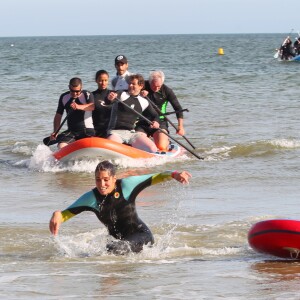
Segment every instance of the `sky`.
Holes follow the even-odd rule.
[[[0,37],[31,36],[107,35],[166,34],[190,34],[247,33],[288,33],[293,29],[295,33],[300,30],[300,20],[299,16],[300,4],[299,0],[290,0],[286,2],[277,0],[148,0],[144,1],[140,0],[60,0],[0,0]]]

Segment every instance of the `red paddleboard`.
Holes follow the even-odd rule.
[[[268,254],[283,258],[300,259],[300,221],[295,220],[279,219],[275,219],[273,220],[268,220],[259,222],[253,225],[248,233],[248,241],[251,247],[255,250],[259,252]]]

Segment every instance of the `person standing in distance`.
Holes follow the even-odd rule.
[[[60,149],[72,142],[81,138],[90,137],[95,135],[92,118],[92,110],[94,110],[94,99],[93,95],[89,92],[82,89],[82,79],[75,77],[69,81],[69,91],[65,92],[60,96],[56,113],[54,117],[53,126],[54,124],[54,130],[50,137],[51,141],[56,139],[57,135],[54,134],[60,126],[63,114],[65,109],[68,116],[67,121],[68,129],[60,135],[58,143],[58,148]]]
[[[127,58],[123,55],[118,55],[115,59],[115,67],[117,71],[116,75],[112,80],[111,82],[113,90],[116,91],[123,91],[128,89],[128,78],[131,74],[128,70],[128,62]]]

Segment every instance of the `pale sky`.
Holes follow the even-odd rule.
[[[140,0],[55,0],[0,0],[0,37],[17,36],[53,36],[76,35],[126,35],[145,34],[176,34],[231,33],[289,33],[293,28],[295,33],[300,30],[300,2],[295,0],[284,1],[274,0],[150,0],[146,1]]]

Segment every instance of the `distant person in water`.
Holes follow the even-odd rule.
[[[150,245],[154,243],[153,235],[147,226],[138,216],[136,209],[136,198],[140,192],[149,186],[168,180],[174,179],[184,184],[188,183],[191,176],[188,172],[168,171],[157,173],[138,176],[132,176],[121,179],[117,179],[115,166],[108,161],[102,161],[97,166],[95,170],[95,175],[96,187],[90,191],[84,194],[76,201],[66,209],[62,211],[55,211],[52,216],[49,225],[50,230],[52,234],[57,235],[58,234],[61,223],[84,211],[91,211],[95,213],[97,217],[105,226],[108,230],[108,233],[116,239],[115,241],[108,243],[106,247],[107,251],[116,254],[125,254],[131,251],[137,253],[141,251],[144,245]]]
[[[293,47],[294,45],[294,50],[296,55],[300,55],[300,37],[296,38],[296,42],[295,40]]]
[[[293,47],[292,42],[290,38],[291,37],[287,37],[283,44],[282,45],[280,49],[281,59],[284,60],[288,60],[292,59],[295,55],[295,53],[293,51]]]
[[[59,99],[56,114],[55,114],[53,123],[54,127],[53,133],[49,136],[51,141],[55,140],[58,136],[54,134],[60,126],[62,117],[65,110],[68,116],[67,120],[68,130],[59,135],[61,136],[58,141],[58,149],[62,148],[70,143],[74,141],[82,138],[94,136],[95,133],[93,125],[92,116],[92,110],[94,110],[94,95],[87,91],[82,89],[82,79],[74,77],[70,80],[69,85],[69,91],[62,94]]]
[[[128,62],[127,58],[123,55],[118,55],[115,59],[115,67],[117,71],[116,75],[112,80],[111,84],[114,91],[123,91],[128,89],[128,78],[131,74],[128,70]]]
[[[95,108],[92,114],[93,118],[93,122],[95,130],[95,134],[96,136],[105,138],[107,135],[107,129],[110,117],[112,104],[110,100],[108,100],[108,96],[110,92],[108,88],[109,80],[109,75],[107,71],[103,70],[96,71],[95,80],[98,86],[98,89],[92,92],[94,99]]]
[[[174,110],[177,111],[176,115],[178,123],[177,132],[175,132],[179,135],[184,135],[185,133],[183,122],[183,117],[182,108],[175,94],[171,88],[164,84],[165,78],[165,74],[160,70],[150,72],[149,80],[145,82],[145,87],[141,94],[146,97],[156,106],[158,110],[161,115],[159,120],[160,128],[169,134],[168,123],[163,114],[167,112],[167,105],[170,103]],[[155,143],[158,148],[163,151],[168,151],[169,141],[168,136],[161,131],[154,128],[150,128],[144,120],[140,120],[136,125],[136,131],[143,133],[150,137],[153,137]]]
[[[136,148],[149,152],[156,152],[157,148],[154,142],[144,134],[135,131],[135,124],[138,119],[138,114],[147,115],[148,120],[152,122],[148,127],[155,128],[159,128],[159,115],[150,104],[148,100],[141,96],[140,93],[144,86],[144,79],[142,75],[139,74],[129,75],[128,82],[129,82],[128,91],[111,92],[108,96],[108,99],[114,103],[108,127],[108,139],[120,143],[125,143],[131,145]],[[125,104],[131,108],[126,107],[124,104]]]

